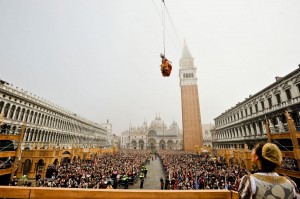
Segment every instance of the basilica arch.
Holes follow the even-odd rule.
[[[148,149],[156,149],[156,140],[153,138],[149,138],[148,141]]]
[[[144,142],[141,138],[139,141],[139,149],[144,149],[145,142],[144,144]]]
[[[150,131],[149,129],[148,136],[149,137],[156,137],[157,136],[157,132],[155,130],[151,129]]]
[[[174,149],[175,148],[173,140],[168,140],[167,143],[167,149]]]
[[[165,140],[160,140],[159,145],[159,149],[166,149],[166,144]]]
[[[132,150],[133,149],[137,149],[137,144],[136,140],[132,140],[131,145]]]

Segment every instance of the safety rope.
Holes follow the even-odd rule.
[[[163,41],[164,51],[164,55],[166,58],[165,49],[165,14],[166,8],[164,0],[162,0],[161,5],[162,17],[162,21],[163,35]]]
[[[160,19],[162,24],[163,34],[164,34],[163,36],[164,52],[165,50],[165,39],[166,35],[168,35],[172,44],[173,44],[177,51],[180,52],[180,49],[181,43],[178,35],[176,29],[172,20],[169,12],[165,2],[163,0],[161,3],[161,10],[160,12],[157,6],[154,1],[155,0],[152,0],[152,2],[158,15]],[[168,17],[177,41],[175,42],[172,36],[168,30],[166,26],[166,16],[162,13],[167,13]],[[165,10],[164,12],[162,11]]]

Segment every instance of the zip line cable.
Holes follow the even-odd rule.
[[[163,0],[162,0],[161,5],[161,10],[163,10],[162,6],[164,6],[165,12],[167,12],[168,16],[169,19],[173,29],[175,36],[176,34],[177,40],[177,44],[174,40],[172,36],[168,30],[166,26],[166,17],[163,15],[165,15],[162,11],[160,12],[157,6],[154,1],[155,0],[152,0],[152,2],[155,8],[158,15],[161,20],[163,31],[163,37],[164,51],[165,49],[165,40],[166,32],[174,46],[177,50],[179,52],[180,52],[180,48],[179,47],[181,42],[180,41],[173,22],[172,21],[169,13],[165,3],[164,4]]]
[[[163,40],[164,52],[164,56],[166,56],[165,53],[165,4],[164,0],[162,0],[161,5],[162,18],[162,22],[163,34]]]
[[[169,12],[167,7],[165,5],[165,7],[169,20],[174,32],[179,46],[182,46],[180,40],[180,39],[177,32],[174,24]]]

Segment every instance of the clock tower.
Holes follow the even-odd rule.
[[[191,54],[185,41],[184,43],[182,54],[179,65],[180,65],[179,73],[180,79],[181,96],[182,112],[183,137],[183,149],[186,151],[194,151],[196,147],[203,147],[203,139],[201,119],[200,109],[200,105],[198,93],[197,80],[197,75],[196,73],[197,69],[194,65],[194,59]]]

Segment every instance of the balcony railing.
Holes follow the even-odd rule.
[[[0,186],[0,198],[38,199],[39,198],[58,199],[73,198],[78,199],[85,198],[96,199],[100,198],[121,199],[141,199],[145,198],[150,199],[164,198],[173,199],[231,199],[238,199],[238,193],[233,191],[225,190],[182,190],[178,191],[172,190],[132,190],[128,189],[126,190],[104,189],[84,189],[62,188],[54,188],[32,187],[24,187],[4,186]]]

